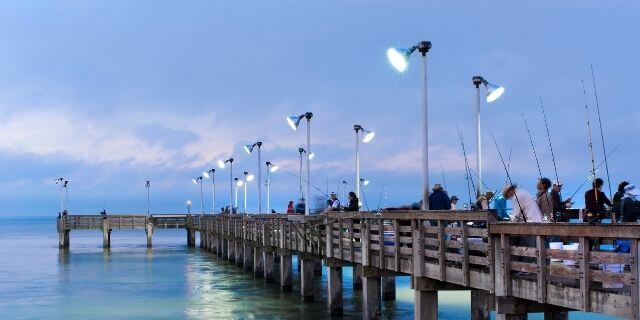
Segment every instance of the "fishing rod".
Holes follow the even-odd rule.
[[[381,207],[381,203],[384,193],[386,190],[386,180],[384,180],[382,186],[380,193],[378,204],[377,212],[380,212]]]
[[[603,153],[605,156],[605,167],[607,176],[607,180],[609,192],[609,197],[612,198],[612,193],[608,163],[606,155],[606,150],[604,138],[603,131],[602,123],[600,113],[598,97],[596,87],[593,65],[591,65],[591,72],[594,91],[596,106],[598,119],[601,138]]]
[[[448,190],[446,183],[446,181],[444,172],[442,164],[441,165],[441,172],[443,183],[445,190]]]
[[[587,101],[585,85],[583,80],[581,80],[585,105],[587,123],[589,138],[589,144],[588,146],[590,150],[591,159],[592,167],[592,178],[595,183],[596,175],[595,158],[593,148],[592,139],[592,135],[590,123],[589,110]],[[595,189],[594,191],[595,201],[597,204],[598,200],[598,193]]]
[[[508,170],[498,144],[492,131],[490,131],[493,140],[504,168],[509,182],[509,186],[513,186],[513,184]],[[527,222],[526,216],[524,213],[524,211],[515,191],[514,189],[514,195],[518,204],[519,209],[520,207],[520,212],[525,223]]]
[[[329,195],[324,192],[316,186],[310,183],[310,187],[311,186],[314,188],[321,194],[328,198],[329,198]],[[301,177],[295,174],[290,172],[286,172],[286,173],[295,177],[299,178]],[[307,182],[307,180],[303,178],[301,178],[303,182]],[[309,197],[309,195],[306,196]]]
[[[511,147],[510,146],[508,159],[507,166],[507,170],[510,170],[511,161],[512,151],[513,148]],[[505,181],[505,184],[507,184],[507,181]]]
[[[473,187],[475,193],[475,186],[471,180],[472,178],[469,172],[469,168],[468,159],[466,153],[466,149],[464,143],[464,141],[461,129],[457,127],[459,137],[463,152],[463,154],[465,162],[465,177],[467,181],[468,194],[469,198],[469,202],[470,208],[473,203],[473,202],[471,194],[471,187]]]
[[[577,194],[587,181],[591,180],[591,179],[593,176],[593,174],[590,174],[588,178],[581,183],[577,189],[572,195],[570,198],[572,198]],[[617,144],[609,153],[605,158],[609,158],[620,146],[620,144]],[[601,166],[606,162],[604,161],[605,160],[601,161],[595,169],[596,173],[598,171]]]
[[[539,173],[539,177],[541,180],[542,176],[541,169],[538,159],[534,144],[532,138],[524,113],[522,113],[522,117],[525,125],[526,131],[527,131],[531,146],[535,159],[537,167]]]
[[[483,181],[481,181],[481,183],[484,187],[484,188],[488,190],[493,190]],[[478,179],[479,177],[479,176],[476,171],[471,168],[469,168],[470,172],[474,174]]]
[[[554,170],[556,181],[560,181],[557,169],[554,152],[552,145],[550,133],[548,124],[545,110],[542,99],[543,98],[539,97],[540,104],[545,124],[549,145],[551,153]]]

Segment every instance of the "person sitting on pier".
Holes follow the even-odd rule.
[[[640,189],[632,184],[627,184],[624,189],[625,194],[621,201],[621,222],[637,222],[640,215],[640,201],[637,200],[637,197],[640,196]]]
[[[625,194],[625,187],[630,184],[629,183],[628,181],[622,181],[618,186],[617,192],[614,195],[612,201],[612,214],[616,214],[615,215],[618,221],[619,220],[621,219],[621,206],[622,198],[624,198]]]
[[[345,208],[345,211],[359,211],[359,200],[356,195],[355,192],[351,191],[350,193],[349,191],[348,198],[349,202],[348,207]]]
[[[543,221],[550,222],[554,222],[553,215],[553,203],[552,198],[548,191],[551,186],[551,181],[547,178],[540,178],[538,181],[536,186],[537,190],[536,198],[536,202],[543,216]]]
[[[568,218],[566,212],[567,204],[571,203],[572,198],[568,198],[562,201],[561,196],[562,184],[559,180],[554,180],[552,184],[552,189],[550,193],[553,205],[554,221],[557,222],[568,222]]]
[[[294,202],[291,199],[288,203],[287,210],[287,214],[295,214]]]
[[[457,207],[458,197],[454,195],[454,196],[451,197],[451,203],[450,210],[458,210]]]
[[[433,188],[433,193],[429,197],[429,210],[451,210],[451,201],[449,197],[440,184],[435,184]]]
[[[475,206],[476,210],[488,210],[490,206],[490,204],[494,196],[494,192],[491,190],[487,190],[484,195],[481,195],[477,198]]]
[[[596,178],[593,184],[593,188],[589,190],[585,193],[585,207],[586,211],[585,222],[600,222],[605,216],[606,211],[605,208],[605,204],[608,206],[612,206],[611,202],[607,197],[604,192],[601,191],[604,181],[600,178]]]
[[[330,197],[331,202],[331,206],[326,210],[329,211],[340,211],[341,207],[341,204],[338,198],[337,199],[337,195],[335,192],[331,192]]]
[[[538,222],[542,222],[542,214],[536,202],[531,194],[514,184],[509,189],[505,198],[513,200],[513,209],[509,219],[513,222],[526,222],[531,223]]]

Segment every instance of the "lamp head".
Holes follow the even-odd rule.
[[[365,186],[369,184],[369,180],[363,179],[361,177],[360,182],[363,186]]]
[[[408,68],[409,60],[412,50],[408,49],[389,48],[387,51],[387,57],[392,66],[400,73],[404,72]]]
[[[238,178],[235,178],[236,182],[236,186],[239,187],[243,186],[244,182],[242,180],[238,180]]]
[[[270,170],[271,173],[275,172],[280,168],[276,165],[271,165]]]
[[[363,135],[363,137],[362,142],[367,143],[371,141],[374,137],[375,136],[375,132],[362,129]]]
[[[290,116],[286,118],[288,123],[292,130],[297,130],[297,126],[298,127],[301,120],[305,115],[302,115],[298,116]]]
[[[198,183],[196,179],[194,179],[196,178],[192,179],[192,181],[195,185],[196,184]]]
[[[298,148],[298,152],[301,153],[299,154],[306,153],[305,149],[303,148]]]
[[[309,160],[313,159],[315,156],[315,152],[314,154],[313,152],[309,154],[308,157]]]
[[[485,86],[487,89],[487,93],[486,100],[489,104],[490,103],[497,100],[505,91],[504,87],[496,85],[487,82],[486,81]]]
[[[192,203],[192,201],[191,200],[187,200],[186,203],[189,207]]]
[[[226,163],[225,161],[221,159],[222,160],[217,161],[219,162],[217,163],[219,168],[224,169],[226,167]]]
[[[147,179],[145,187],[149,188],[151,185],[150,186],[150,181],[148,180]]]
[[[209,173],[205,171],[204,172],[203,170],[202,175],[204,179],[209,179],[210,177]]]
[[[256,144],[246,144],[248,145],[244,145],[244,150],[249,154],[251,154],[255,145]]]
[[[213,174],[215,173],[215,168],[213,168],[209,170],[208,173],[212,175]]]
[[[247,176],[246,174],[246,181],[250,182],[254,180],[255,178],[256,177],[252,174],[248,174]]]
[[[472,79],[473,84],[478,88],[485,80],[484,79],[482,76],[473,76]]]

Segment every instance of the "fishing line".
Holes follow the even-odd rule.
[[[512,179],[511,181],[510,175],[502,155],[498,144],[492,131],[490,131],[493,140],[504,168],[510,185],[513,186]],[[514,189],[514,195],[518,204],[523,220],[525,223],[527,222],[525,214],[521,204],[517,196],[517,194]]]
[[[557,169],[554,152],[552,145],[550,133],[548,124],[545,110],[542,99],[543,98],[539,97],[540,104],[544,119],[547,135],[553,163],[556,181],[560,181]]]
[[[593,65],[591,65],[591,72],[594,91],[596,106],[598,119],[601,138],[602,143],[603,153],[605,156],[605,167],[607,176],[607,180],[609,192],[609,197],[612,198],[612,192],[608,165],[608,161],[606,155],[606,150],[604,138],[603,131],[602,123],[600,113],[598,97],[596,87],[595,77],[594,74]]]
[[[583,80],[581,80],[585,105],[587,123],[589,138],[589,144],[588,146],[590,150],[592,169],[593,182],[595,183],[596,175],[595,159],[594,154],[592,142],[592,133],[590,123],[589,110],[587,101],[585,85]],[[594,187],[595,202],[597,203],[598,201],[598,194],[597,189],[596,191]]]
[[[539,177],[541,180],[542,176],[541,170],[537,155],[532,138],[524,113],[523,112],[522,117],[525,125],[526,131],[527,131],[531,146],[535,159],[537,167],[539,173]]]

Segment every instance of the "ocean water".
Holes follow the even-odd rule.
[[[154,234],[154,248],[146,249],[146,238],[144,230],[112,231],[112,249],[105,251],[102,247],[102,235],[99,230],[71,232],[71,250],[58,250],[56,218],[0,218],[0,319],[297,319],[329,319],[326,309],[326,273],[316,283],[316,301],[312,303],[300,302],[297,263],[294,257],[294,292],[281,293],[277,283],[269,284],[225,260],[199,249],[186,247],[186,230],[157,230]],[[397,277],[397,300],[383,303],[383,319],[413,319],[413,296],[408,277]],[[468,291],[439,293],[439,319],[468,319],[470,295]],[[361,291],[352,291],[352,268],[344,268],[344,319],[361,319]],[[570,314],[570,319],[612,319],[604,317],[575,312]],[[541,315],[533,314],[529,319],[542,319]]]

